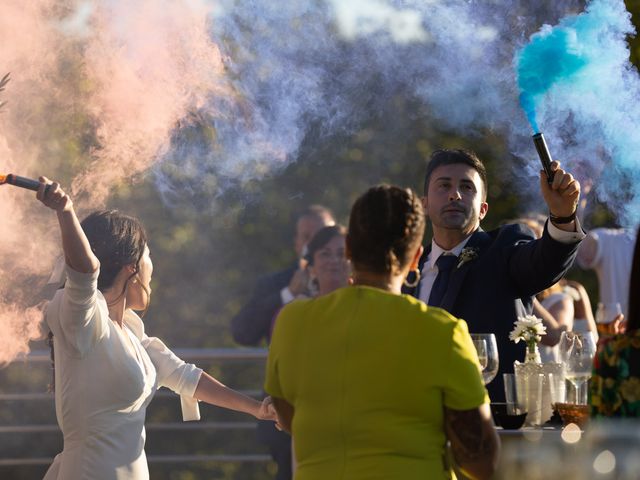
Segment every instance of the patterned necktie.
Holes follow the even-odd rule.
[[[443,254],[436,260],[436,265],[438,268],[438,272],[429,297],[428,305],[433,306],[440,307],[448,287],[449,280],[451,272],[458,261],[458,256]]]

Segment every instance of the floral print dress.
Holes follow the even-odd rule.
[[[624,334],[619,334],[600,338],[596,354],[594,358],[593,371],[590,387],[591,417],[640,417],[640,330]]]

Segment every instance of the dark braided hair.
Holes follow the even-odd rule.
[[[410,263],[416,247],[422,242],[425,226],[425,219],[420,199],[411,190],[383,184],[371,188],[356,200],[351,210],[347,239],[353,264],[356,269],[378,273],[398,273]]]
[[[139,264],[144,254],[147,238],[144,228],[139,220],[133,217],[122,214],[116,210],[101,210],[90,213],[81,223],[82,229],[87,237],[92,250],[100,262],[100,271],[98,279],[98,289],[103,292],[113,286],[116,276],[125,265],[135,265],[134,271],[126,281],[122,291],[115,301],[117,301],[125,295],[128,282],[138,274]],[[53,335],[50,331],[47,340],[51,353],[52,370],[54,363],[54,352]],[[48,390],[53,391],[55,387],[55,370],[54,379]]]

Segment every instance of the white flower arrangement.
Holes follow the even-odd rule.
[[[542,323],[542,319],[538,318],[533,315],[527,315],[524,317],[518,317],[518,320],[514,324],[515,326],[509,336],[511,340],[517,343],[521,340],[525,341],[527,343],[533,341],[537,343],[541,341],[541,336],[546,334],[546,328]]]
[[[523,317],[518,317],[518,320],[514,324],[514,328],[509,335],[509,339],[517,343],[521,340],[527,344],[527,360],[540,358],[537,352],[537,344],[541,341],[542,335],[546,335],[546,328],[543,324],[541,319],[533,315],[527,315]]]
[[[456,268],[460,268],[461,267],[468,262],[476,259],[479,255],[479,249],[476,247],[465,247],[461,252],[458,258],[459,258]]]

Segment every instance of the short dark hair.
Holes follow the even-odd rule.
[[[322,205],[316,204],[305,207],[305,209],[298,213],[296,217],[296,221],[302,218],[307,217],[313,217],[321,220],[327,217],[334,219],[333,212],[328,208]]]
[[[487,192],[487,178],[486,169],[484,165],[477,155],[473,151],[461,149],[442,149],[433,152],[427,165],[427,169],[425,174],[424,187],[424,195],[427,196],[430,179],[433,172],[436,168],[445,165],[464,164],[470,166],[478,172],[483,184],[483,200],[486,200]]]
[[[341,225],[334,225],[332,226],[327,226],[320,229],[307,244],[307,251],[305,258],[310,266],[314,264],[314,254],[330,242],[334,237],[340,236],[345,237],[347,232],[345,227]]]
[[[371,188],[356,200],[351,210],[347,240],[354,268],[379,273],[395,273],[400,271],[411,262],[414,249],[422,242],[425,226],[425,218],[420,198],[410,190],[388,185],[378,185]]]
[[[103,210],[93,212],[82,221],[81,226],[89,241],[92,250],[100,262],[100,273],[98,279],[98,289],[103,292],[112,286],[115,279],[120,270],[127,265],[134,264],[137,272],[137,268],[144,254],[147,238],[144,228],[139,220],[133,217],[125,215],[115,210]]]

